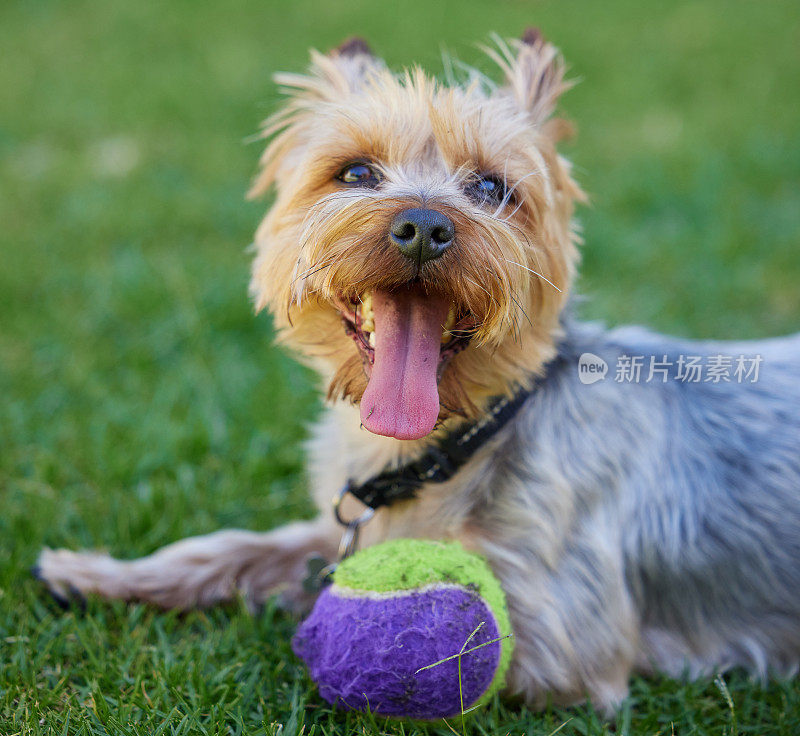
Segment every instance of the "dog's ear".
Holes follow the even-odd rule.
[[[557,101],[561,94],[573,85],[564,79],[566,68],[562,58],[554,46],[546,41],[539,30],[535,28],[527,28],[521,38],[507,43],[496,37],[497,48],[487,48],[487,52],[499,65],[505,76],[506,88],[513,96],[521,108],[529,114],[534,124],[542,124],[548,120],[554,112]]]
[[[367,76],[376,69],[385,67],[383,61],[374,55],[367,42],[363,38],[354,36],[347,39],[329,53],[327,57],[333,64],[346,81],[349,91],[357,91]],[[313,58],[315,65],[319,65],[319,58]]]
[[[385,68],[384,62],[374,55],[363,38],[351,37],[326,54],[311,49],[311,65],[308,74],[286,73],[275,74],[274,78],[289,96],[297,100],[339,102],[345,96],[357,91],[362,85],[366,77],[378,70]]]
[[[331,53],[339,56],[350,57],[365,56],[375,58],[374,54],[365,40],[360,37],[354,36],[348,38],[332,51]]]

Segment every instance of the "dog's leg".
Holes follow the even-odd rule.
[[[146,557],[128,561],[116,559],[101,553],[46,549],[41,554],[35,572],[48,586],[57,598],[66,599],[73,595],[97,594],[104,597],[146,601],[167,608],[202,607],[229,600],[240,593],[254,607],[273,594],[282,593],[292,603],[301,603],[301,584],[307,559],[316,554],[334,560],[338,539],[337,531],[330,521],[318,520],[291,524],[266,533],[231,530],[185,539],[167,546]]]
[[[558,705],[574,705],[589,698],[595,707],[607,714],[611,714],[626,696],[639,636],[636,612],[626,587],[620,556],[602,535],[594,539],[588,533],[557,556],[550,565],[543,565],[541,557],[531,553],[524,539],[483,539],[479,543],[506,590],[515,639],[515,652],[507,683],[510,691],[523,697],[530,706],[544,708],[549,700]]]

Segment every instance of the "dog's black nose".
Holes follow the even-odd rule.
[[[411,208],[398,213],[393,220],[390,229],[390,238],[396,244],[403,255],[421,265],[428,261],[440,257],[453,241],[455,230],[452,221],[442,213],[434,210],[421,208]]]

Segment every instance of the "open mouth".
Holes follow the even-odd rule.
[[[340,312],[347,332],[353,339],[361,352],[369,382],[361,400],[361,419],[363,426],[373,433],[403,439],[417,439],[425,436],[433,430],[439,414],[438,382],[448,362],[468,344],[475,327],[474,316],[461,313],[458,306],[444,296],[426,293],[416,285],[388,291],[378,290],[363,293],[355,300],[340,299],[336,305]]]

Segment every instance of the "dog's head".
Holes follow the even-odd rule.
[[[520,40],[488,49],[506,78],[500,86],[467,69],[463,83],[440,84],[416,67],[398,75],[389,71],[361,40],[350,40],[329,55],[314,54],[308,75],[280,74],[276,79],[288,90],[289,102],[264,127],[270,139],[252,194],[259,195],[276,185],[276,200],[257,233],[252,289],[258,308],[270,307],[283,340],[304,356],[329,380],[329,397],[360,402],[361,423],[373,433],[409,440],[423,437],[448,415],[475,415],[487,399],[528,381],[553,353],[553,340],[577,259],[572,218],[573,202],[582,195],[554,146],[567,124],[551,118],[559,94],[565,89],[564,67],[555,49],[532,30]]]

